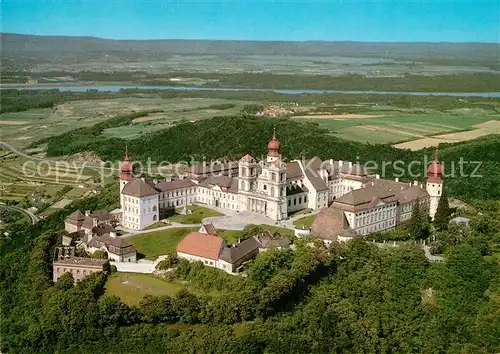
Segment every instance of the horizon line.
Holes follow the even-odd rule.
[[[322,40],[312,39],[302,40],[268,39],[227,39],[191,38],[152,38],[148,39],[126,38],[109,38],[87,35],[76,35],[54,34],[36,34],[30,33],[4,32],[0,31],[0,35],[13,35],[41,37],[83,38],[116,41],[195,41],[215,41],[238,42],[272,42],[295,43],[365,43],[388,44],[479,44],[500,45],[500,42],[476,41],[432,41],[428,40],[414,41],[370,41],[350,40],[346,39],[342,40]]]

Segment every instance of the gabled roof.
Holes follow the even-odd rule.
[[[339,234],[343,233],[344,231],[348,229],[348,222],[343,211],[340,208],[330,207],[321,210],[317,216],[312,226],[311,234],[320,238],[329,240],[336,241]]]
[[[89,214],[90,217],[93,218],[98,219],[96,220],[103,221],[110,220],[112,217],[110,213],[108,211],[104,210],[98,210]]]
[[[247,154],[240,159],[247,162],[253,162],[256,160],[249,154]]]
[[[101,224],[92,228],[92,233],[97,235],[100,236],[105,235],[103,234],[108,234],[111,232],[116,232],[115,228],[113,226],[106,224]]]
[[[303,177],[303,174],[298,162],[297,161],[293,161],[291,162],[287,162],[286,165],[286,179],[289,180],[295,179],[299,179]]]
[[[159,193],[150,185],[141,179],[133,179],[132,181],[128,182],[125,186],[122,191],[123,194],[135,197],[142,197],[146,196],[155,195]]]
[[[80,210],[76,210],[76,211],[69,215],[67,218],[69,220],[75,221],[79,221],[83,222],[84,218],[85,220],[85,216]]]
[[[287,187],[286,194],[288,196],[301,193],[307,193],[308,191],[308,189],[304,186],[300,186],[296,184],[290,185],[292,186]]]
[[[254,236],[237,243],[231,246],[225,247],[220,254],[220,259],[232,264],[237,262],[245,257],[251,253],[259,249],[261,245],[258,239]]]
[[[313,186],[315,190],[320,191],[328,190],[329,189],[324,180],[319,176],[318,171],[322,163],[322,161],[318,158],[314,158],[304,162],[304,172],[306,176],[309,180]]]
[[[229,187],[228,192],[233,193],[237,193],[238,191],[238,180],[233,178],[233,180],[232,180],[230,188]]]
[[[197,175],[204,175],[216,173],[220,172],[221,173],[227,172],[230,170],[234,170],[238,168],[238,161],[234,161],[222,162],[213,161],[211,162],[199,163],[189,166],[188,171],[189,173]]]
[[[221,237],[209,235],[196,232],[191,232],[182,240],[181,240],[177,246],[176,251],[179,253],[183,253],[200,257],[215,260],[219,258],[220,250],[225,246],[225,242]]]
[[[134,246],[130,244],[124,239],[118,236],[112,238],[109,233],[107,233],[100,236],[93,236],[91,240],[87,242],[87,246],[91,247],[100,248],[104,246],[110,254],[111,253],[118,255],[121,255],[136,252],[136,250]]]
[[[268,231],[264,231],[263,233],[257,236],[256,236],[259,241],[261,244],[260,248],[267,249],[267,248],[278,247],[285,247],[291,244],[290,238],[281,236],[279,233],[272,234]]]
[[[174,180],[169,182],[165,181],[162,181],[157,184],[156,184],[155,188],[160,191],[163,192],[179,189],[191,187],[196,186],[196,184],[189,179],[183,179],[181,180]]]
[[[413,202],[419,198],[424,198],[428,197],[427,191],[417,186],[412,186],[408,183],[398,182],[390,180],[380,179],[374,179],[374,180],[364,185],[364,188],[353,190],[335,200],[334,203],[337,207],[348,208],[357,211],[371,208],[376,205],[376,202],[390,203],[394,202],[403,203],[408,203]]]
[[[214,185],[218,186],[222,188],[231,188],[233,180],[232,177],[225,176],[221,175],[217,176],[211,176],[199,183],[200,186],[205,187],[209,187],[210,185]]]
[[[206,224],[202,224],[202,228],[199,228],[201,229],[203,228],[205,230],[206,234],[210,235],[217,236],[217,232],[216,229],[212,223],[208,223]],[[203,233],[202,231],[201,233]]]

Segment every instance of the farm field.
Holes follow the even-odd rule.
[[[321,127],[328,130],[334,135],[342,139],[367,143],[377,143],[382,144],[403,142],[421,139],[426,137],[444,134],[461,132],[467,130],[474,130],[478,124],[484,123],[489,121],[498,122],[498,116],[474,115],[441,115],[396,115],[378,116],[370,118],[365,115],[361,118],[352,116],[349,118],[327,118],[323,115],[310,116],[306,118],[305,116],[294,117],[293,119],[316,123]],[[488,134],[486,128],[481,134],[483,135]]]
[[[403,149],[418,150],[428,147],[437,146],[441,143],[453,143],[475,139],[490,134],[500,134],[500,119],[495,121],[489,121],[479,124],[473,126],[471,130],[462,132],[443,134],[402,143],[394,145],[395,147]]]
[[[80,100],[67,102],[59,105],[52,109],[34,109],[22,112],[6,113],[0,114],[0,121],[2,132],[2,139],[16,147],[21,148],[43,138],[53,136],[82,127],[87,127],[114,117],[141,111],[159,110],[163,112],[154,113],[146,117],[138,118],[132,125],[125,127],[111,128],[104,131],[105,136],[131,138],[157,130],[166,128],[181,121],[193,121],[217,116],[232,115],[239,113],[242,107],[251,102],[204,98],[162,98],[157,94],[137,94],[132,97],[95,100]]]
[[[18,157],[9,152],[0,149],[0,199],[7,201],[15,201],[19,202],[27,196],[31,196],[42,201],[47,201],[60,197],[56,204],[51,207],[56,210],[62,208],[71,201],[81,197],[86,193],[90,191],[90,186],[94,185],[97,178],[97,171],[89,169],[80,170],[73,168],[69,168],[65,166],[43,162],[32,161]],[[66,186],[73,187],[68,191],[63,194],[62,189]]]

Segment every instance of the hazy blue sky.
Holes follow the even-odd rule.
[[[9,32],[48,35],[67,35],[94,36],[116,39],[160,39],[164,38],[199,39],[299,40],[405,41],[467,41],[500,42],[500,0],[452,1],[441,0],[337,1],[333,0],[313,1],[264,1],[246,0],[192,1],[152,0],[96,0],[92,1],[62,0],[1,0],[2,16],[2,32]]]

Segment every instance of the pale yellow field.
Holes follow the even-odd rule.
[[[0,124],[7,125],[23,125],[29,123],[25,121],[20,121],[4,120],[0,120]]]
[[[476,129],[468,131],[438,135],[432,137],[428,137],[412,141],[402,143],[394,145],[394,147],[402,149],[409,149],[413,151],[429,147],[433,147],[437,146],[441,143],[453,143],[471,140],[484,136],[492,134],[500,134],[500,121],[489,121],[474,126]]]
[[[131,122],[134,124],[151,121],[153,121],[166,118],[165,114],[161,114],[163,115],[150,115],[143,117],[136,118]]]

